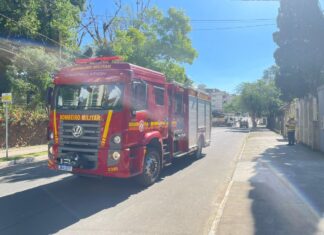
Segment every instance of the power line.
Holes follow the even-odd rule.
[[[250,25],[242,26],[228,27],[224,27],[208,28],[199,28],[191,30],[193,31],[206,31],[223,30],[240,29],[250,28],[254,28],[270,26],[274,26],[277,24],[261,24],[259,25]]]
[[[64,48],[67,52],[72,53],[70,52],[74,53],[74,52],[59,42],[41,33],[37,32],[34,33],[44,38],[61,47],[62,48]],[[22,25],[17,21],[1,13],[0,12],[0,16],[1,16],[6,19],[11,21],[31,31],[32,31],[34,30],[24,25]]]
[[[236,22],[252,22],[269,21],[274,21],[277,19],[273,18],[256,18],[252,19],[189,19],[189,21],[194,22]],[[111,15],[98,14],[94,16],[98,18],[100,18],[102,22],[103,21],[107,19],[107,17],[114,17]],[[129,19],[129,17],[125,16],[118,16],[117,18],[125,19]]]
[[[262,24],[246,25],[237,26],[223,27],[219,27],[203,28],[193,28],[192,31],[208,31],[221,30],[225,30],[240,29],[251,28],[255,28],[271,26],[275,26],[277,24],[271,23],[273,24]],[[92,26],[88,26],[88,27],[93,29],[96,27]]]
[[[4,48],[0,47],[0,51],[4,51],[5,52],[13,55],[17,55],[15,52],[8,50]]]
[[[242,23],[247,24],[243,26],[220,27],[214,28],[205,28],[200,29],[200,28],[193,30],[222,30],[233,29],[250,28],[266,26],[271,26],[276,24],[272,23],[270,25],[270,21],[276,21],[276,19],[266,18],[257,18],[253,19],[190,19],[191,23],[235,23],[233,24]],[[96,16],[102,19],[97,21],[101,23],[102,23],[106,20],[103,20],[104,15],[98,15]],[[258,23],[264,23],[268,23],[269,24],[264,24],[256,25]],[[127,17],[119,17],[122,18],[128,19]],[[90,26],[90,28],[95,28],[92,26]],[[248,24],[253,24],[255,25],[248,25]]]
[[[255,23],[257,21],[271,21],[275,19],[193,19],[192,22],[232,22],[236,23],[241,22],[247,22],[245,23],[251,22]],[[273,26],[277,24],[261,24],[259,25],[248,25],[240,26],[226,27],[206,28],[199,28],[191,30],[193,31],[205,31],[224,30],[240,29],[251,28],[256,28],[258,27]],[[54,43],[59,46],[64,48],[68,51],[70,51],[70,49],[69,49],[59,42],[41,33],[37,32],[34,33]],[[1,16],[9,20],[14,22],[19,25],[21,24],[17,21],[1,13],[0,12],[0,16]],[[22,26],[24,27],[32,31],[32,29],[26,26]]]
[[[261,24],[257,25],[245,25],[239,26],[223,27],[207,28],[193,28],[192,31],[208,31],[221,30],[225,30],[240,29],[251,28],[255,28],[271,26],[275,26],[277,24]],[[93,26],[89,26],[89,28],[96,28]]]
[[[269,21],[274,21],[277,19],[192,19],[189,21],[194,22],[236,22],[234,23],[239,22],[252,22]]]
[[[50,38],[49,37],[38,32],[35,32],[35,34],[36,34],[47,39],[48,40],[60,46],[64,47],[64,45],[62,45],[58,42]],[[19,22],[1,13],[0,12],[0,16],[1,16],[9,20],[14,22],[19,25],[22,25]],[[30,31],[34,31],[32,29],[26,26],[22,26],[30,30]]]

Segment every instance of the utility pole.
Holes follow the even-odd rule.
[[[139,14],[139,0],[136,0],[137,10],[137,17]]]
[[[6,120],[6,157],[8,160],[8,135],[9,137],[8,130],[8,103],[5,103],[5,114],[6,118],[5,116]]]
[[[59,63],[61,66],[62,62],[62,50],[61,37],[61,33],[59,30]]]
[[[5,113],[6,129],[6,136],[5,140],[6,148],[6,158],[8,158],[8,151],[9,145],[8,141],[9,137],[8,122],[8,108],[10,103],[12,103],[12,94],[10,93],[2,93],[2,103],[4,103],[5,109]]]

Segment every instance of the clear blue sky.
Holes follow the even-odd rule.
[[[278,2],[234,1],[220,0],[210,1],[206,0],[194,1],[180,1],[164,0],[163,4],[157,4],[163,8],[174,6],[183,9],[192,20],[199,19],[243,20],[252,19],[273,19],[269,21],[245,21],[233,23],[234,22],[192,22],[193,31],[191,35],[194,48],[198,51],[199,56],[193,64],[187,67],[188,75],[197,83],[204,83],[209,87],[216,88],[230,92],[234,92],[237,86],[244,81],[252,81],[257,79],[261,76],[264,69],[274,64],[273,53],[276,47],[272,40],[272,33],[276,31],[275,21],[279,6]],[[275,24],[272,26],[263,26],[252,28],[236,28],[234,27],[261,25],[265,24]],[[232,28],[234,29],[217,30],[217,28]],[[200,29],[211,29],[209,30],[198,30]]]
[[[187,73],[196,84],[202,83],[211,88],[216,88],[233,93],[238,85],[243,82],[254,81],[261,77],[264,70],[275,63],[273,56],[276,46],[272,39],[273,32],[277,31],[276,22],[277,13],[278,13],[279,2],[273,1],[255,1],[223,0],[151,0],[151,6],[156,5],[164,11],[171,7],[181,8],[193,20],[191,23],[193,31],[190,35],[194,48],[198,51],[199,56],[192,65],[186,65]],[[109,11],[107,2],[102,0],[93,0],[96,14],[103,14]],[[213,21],[203,22],[194,20],[243,20],[239,22],[217,22]],[[270,19],[268,20],[257,20],[255,19]],[[128,0],[127,2],[137,2]]]

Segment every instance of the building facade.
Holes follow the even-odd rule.
[[[233,97],[234,96],[224,91],[222,91],[218,89],[205,89],[206,92],[210,94],[211,98],[211,101],[212,111],[223,112],[224,110],[224,105],[232,100]]]

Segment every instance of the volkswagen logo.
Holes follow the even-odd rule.
[[[82,126],[78,125],[74,125],[76,126],[73,126],[72,131],[72,135],[77,138],[81,137],[83,134],[83,130]]]

